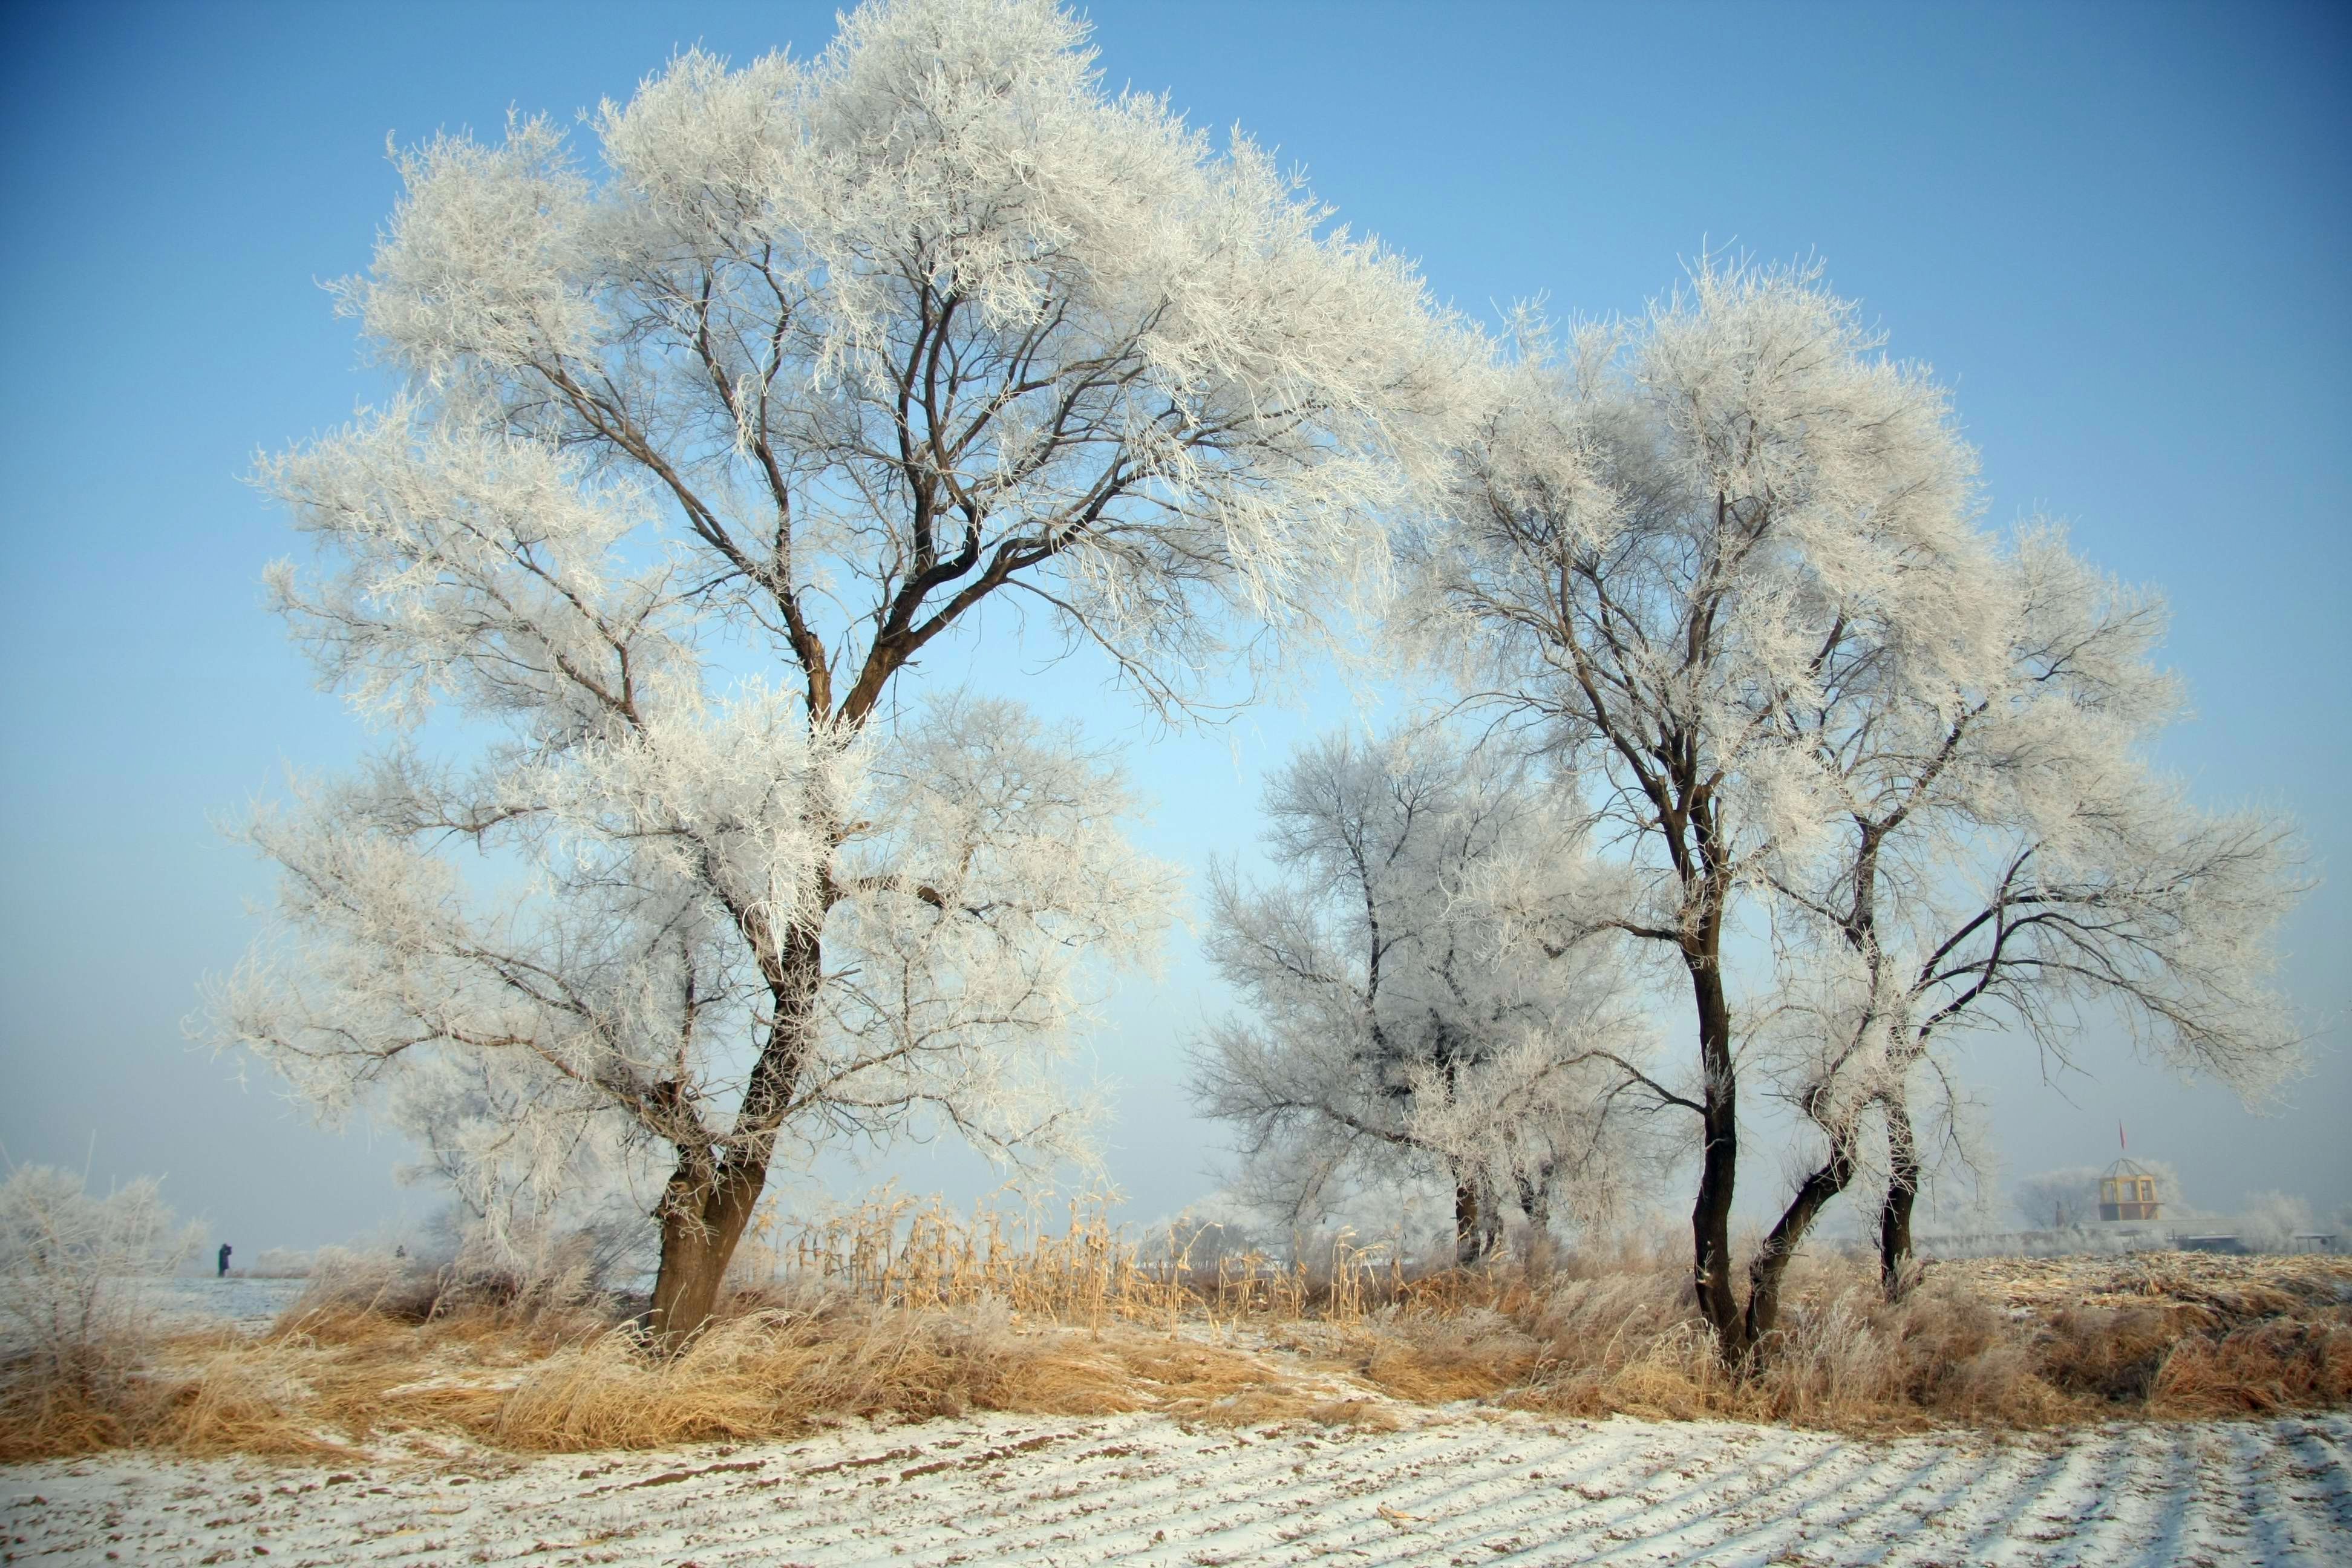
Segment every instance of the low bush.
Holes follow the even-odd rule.
[[[16,1166],[0,1184],[0,1459],[84,1451],[121,1440],[142,1367],[151,1359],[157,1335],[154,1305],[144,1289],[147,1280],[170,1274],[197,1244],[194,1232],[178,1225],[152,1180],[138,1180],[100,1198],[88,1194],[82,1178],[45,1165]]]

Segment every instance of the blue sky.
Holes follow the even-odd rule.
[[[2347,865],[2347,721],[2352,301],[2343,284],[2352,225],[2352,14],[2335,6],[1192,5],[1092,7],[1107,79],[1167,92],[1198,124],[1242,127],[1298,164],[1345,220],[1421,258],[1435,291],[1474,314],[1540,292],[1560,314],[1634,310],[1704,245],[1824,260],[1831,280],[1954,389],[1997,524],[2038,506],[2073,519],[2076,543],[2115,573],[2166,590],[2177,612],[2170,650],[2200,711],[2164,748],[2208,804],[2259,797],[2301,816],[2323,870]],[[292,765],[333,766],[365,742],[259,609],[258,570],[292,542],[281,521],[239,481],[253,458],[333,425],[382,391],[316,281],[361,269],[398,189],[383,145],[463,126],[495,134],[510,105],[562,114],[620,95],[686,43],[744,58],[784,43],[813,52],[833,29],[829,5],[17,6],[0,17],[0,650],[12,697],[0,737],[0,1135],[12,1157],[89,1164],[97,1180],[164,1171],[176,1201],[246,1247],[337,1241],[427,1201],[391,1186],[385,1142],[321,1133],[182,1039],[201,976],[235,963],[267,879],[210,826]],[[2339,879],[2315,893],[2289,931],[2286,981],[2321,1037],[2319,1067],[2283,1117],[2253,1120],[2216,1092],[2172,1086],[2104,1043],[2054,1091],[2022,1048],[1989,1046],[1977,1070],[2010,1173],[2105,1160],[2118,1117],[2212,1209],[2266,1186],[2305,1193],[2324,1210],[2352,1197],[2352,1068],[2344,1052],[2352,899]],[[1002,676],[1116,741],[1162,806],[1149,842],[1189,863],[1249,840],[1258,777],[1297,738],[1344,718],[1328,684],[1213,737],[1151,740],[1083,665],[1032,679],[1008,660]],[[1181,942],[1161,985],[1125,994],[1097,1065],[1122,1098],[1111,1169],[1148,1215],[1203,1187],[1202,1141],[1176,1099],[1177,1041],[1219,999]],[[1778,1174],[1769,1157],[1748,1173],[1759,1198]]]

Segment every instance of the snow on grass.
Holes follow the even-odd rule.
[[[853,1425],[803,1442],[520,1461],[476,1450],[419,1451],[328,1468],[120,1456],[19,1467],[0,1477],[12,1556],[59,1563],[474,1563],[698,1565],[986,1564],[1476,1563],[1938,1564],[2319,1564],[2352,1555],[2352,1415],[2337,1413],[2234,1424],[2119,1425],[2022,1436],[1959,1432],[1880,1441],[1727,1423],[1566,1422],[1451,1407],[1390,1432],[1289,1426],[1247,1430],[1195,1428],[1151,1415],[1057,1419],[999,1415],[882,1427]]]

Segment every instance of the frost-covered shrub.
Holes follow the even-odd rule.
[[[86,1394],[122,1373],[152,1333],[152,1312],[137,1282],[170,1274],[199,1244],[195,1227],[181,1226],[161,1198],[159,1183],[143,1177],[99,1198],[86,1192],[84,1179],[48,1165],[15,1167],[0,1185],[0,1333],[7,1342],[14,1381],[46,1382]]]
[[[311,1273],[314,1264],[313,1253],[304,1249],[289,1247],[272,1247],[262,1251],[251,1266],[239,1271],[247,1277],[260,1279],[305,1279]]]
[[[2252,1252],[2278,1253],[2294,1251],[2296,1236],[2314,1230],[2311,1209],[2305,1200],[2275,1190],[2249,1194],[2236,1230],[2243,1247]]]

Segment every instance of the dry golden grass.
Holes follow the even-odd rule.
[[[100,1359],[72,1383],[0,1368],[0,1461],[59,1456],[119,1446],[315,1458],[406,1432],[538,1453],[788,1437],[842,1416],[913,1418],[987,1410],[1077,1415],[1150,1409],[1187,1422],[1395,1426],[1412,1407],[1465,1401],[1560,1414],[1750,1419],[1855,1430],[2235,1415],[2352,1404],[2352,1261],[2342,1259],[2112,1259],[1936,1265],[1905,1301],[1885,1303],[1864,1265],[1808,1256],[1790,1268],[1780,1333],[1745,1375],[1727,1372],[1693,1306],[1681,1260],[1635,1247],[1565,1255],[1540,1269],[1507,1266],[1409,1278],[1389,1254],[1339,1243],[1315,1268],[1244,1257],[1194,1268],[1179,1236],[1152,1260],[1093,1215],[1044,1236],[985,1214],[965,1223],[935,1208],[885,1203],[822,1225],[756,1237],[746,1288],[680,1355],[659,1356],[615,1306],[361,1267],[321,1280],[264,1336],[214,1332],[149,1342],[131,1366]]]
[[[117,1415],[112,1401],[92,1397],[84,1391],[58,1385],[48,1378],[28,1379],[17,1374],[0,1396],[0,1463],[19,1463],[41,1458],[76,1456],[119,1446],[131,1440],[132,1435]]]
[[[1359,1247],[1343,1235],[1313,1256],[1286,1265],[1257,1253],[1193,1262],[1200,1234],[1170,1230],[1150,1250],[1114,1228],[1102,1210],[1070,1203],[1065,1227],[1053,1229],[1039,1215],[980,1207],[967,1219],[937,1202],[886,1196],[816,1222],[793,1222],[765,1207],[740,1249],[733,1276],[748,1294],[818,1283],[863,1300],[913,1308],[950,1308],[983,1300],[998,1300],[1021,1317],[1098,1328],[1109,1322],[1232,1321],[1255,1318],[1355,1317],[1410,1289],[1398,1250],[1384,1244]]]
[[[2035,1264],[2021,1286],[2004,1260],[1934,1267],[1904,1301],[1885,1302],[1870,1266],[1832,1258],[1802,1258],[1791,1268],[1780,1328],[1756,1366],[1738,1375],[1726,1369],[1695,1306],[1679,1258],[1622,1247],[1602,1254],[1570,1255],[1538,1278],[1518,1270],[1456,1271],[1408,1284],[1375,1310],[1346,1323],[1320,1348],[1357,1378],[1405,1402],[1468,1400],[1562,1414],[1738,1418],[1853,1430],[1887,1430],[1948,1424],[2033,1426],[2127,1416],[2176,1418],[2352,1405],[2352,1260],[2316,1258],[2089,1259]]]

